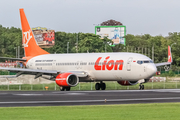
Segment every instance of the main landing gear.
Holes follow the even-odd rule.
[[[106,84],[101,81],[100,83],[96,83],[95,86],[96,91],[97,90],[101,90],[99,89],[104,90],[106,89]]]
[[[139,88],[139,90],[144,90],[144,85],[141,84],[143,83],[140,83]]]
[[[64,87],[60,86],[60,91],[66,91],[64,90],[69,91],[70,91],[70,88],[72,87]]]

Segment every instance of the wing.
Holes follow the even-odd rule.
[[[18,61],[25,61],[23,62],[28,61],[26,59],[16,58],[3,57],[0,57],[0,59],[5,59]]]
[[[171,49],[169,45],[168,47],[168,62],[159,63],[155,63],[156,67],[166,65],[170,65],[171,64],[173,60],[172,58]]]
[[[54,78],[59,74],[69,72],[75,74],[79,77],[87,77],[88,75],[88,73],[84,71],[63,71],[49,70],[33,69],[18,68],[14,68],[0,67],[0,70],[5,70],[16,73],[16,77],[21,76],[19,75],[26,74],[35,75],[35,79],[42,76],[43,75],[49,75],[54,77]],[[10,75],[9,77],[11,77]]]
[[[169,65],[172,63],[170,62],[164,62],[162,63],[157,63],[155,64],[157,68],[159,66]]]

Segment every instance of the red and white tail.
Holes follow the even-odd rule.
[[[24,12],[24,9],[20,9],[20,13],[21,23],[22,31],[23,41],[25,56],[28,57],[32,57],[44,54],[49,54],[48,52],[40,48],[37,44],[34,36],[28,22]]]
[[[173,62],[172,58],[171,49],[169,45],[168,47],[168,62],[172,62],[171,63]]]

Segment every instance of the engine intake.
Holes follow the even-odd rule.
[[[117,81],[120,85],[125,86],[135,85],[139,82],[137,81]]]
[[[79,78],[74,74],[70,73],[61,73],[63,74],[59,74],[56,78],[55,80],[57,85],[61,86],[72,87],[76,86],[79,82]]]

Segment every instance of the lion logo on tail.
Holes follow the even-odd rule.
[[[24,47],[28,47],[28,44],[32,37],[30,34],[31,32],[31,30],[30,30],[26,32],[23,32],[24,35],[23,40]]]

